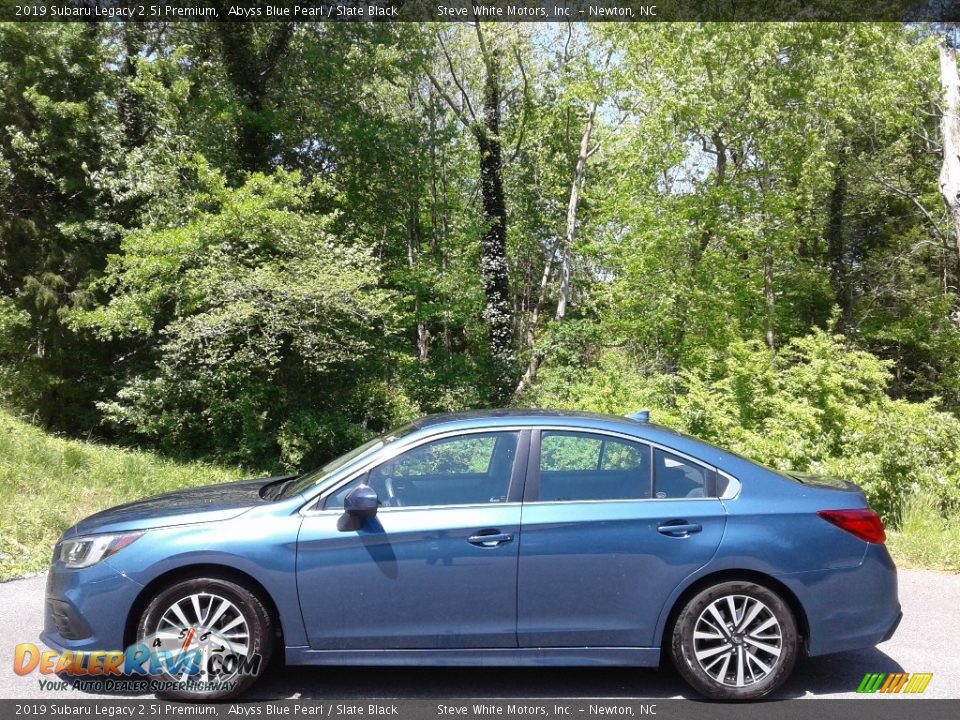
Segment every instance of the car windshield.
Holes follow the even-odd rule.
[[[345,454],[340,456],[318,469],[305,473],[287,485],[279,496],[281,498],[287,498],[303,492],[321,482],[338,470],[350,463],[364,456],[374,453],[386,445],[412,432],[416,428],[411,423],[402,427],[370,440]]]

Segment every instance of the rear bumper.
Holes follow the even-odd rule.
[[[903,617],[902,611],[898,613],[896,618],[891,626],[880,642],[885,642],[892,638],[896,631]]]
[[[808,655],[813,656],[846,651],[874,646],[891,638],[903,616],[898,599],[896,569],[884,545],[869,544],[860,565],[855,567],[791,574],[780,578],[796,595],[805,611],[808,629],[806,641]]]

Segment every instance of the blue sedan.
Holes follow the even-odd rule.
[[[191,655],[191,666],[154,663],[167,697],[202,700],[230,698],[249,689],[276,653],[292,665],[655,666],[668,659],[697,692],[714,699],[752,699],[769,695],[788,677],[800,653],[815,656],[874,645],[892,636],[901,616],[894,565],[884,545],[884,527],[858,487],[842,480],[778,472],[648,421],[645,411],[626,418],[571,412],[505,410],[429,416],[369,442],[318,470],[300,476],[237,482],[170,493],[99,512],[63,533],[48,575],[44,643],[59,651],[120,650],[137,646],[162,659]]]

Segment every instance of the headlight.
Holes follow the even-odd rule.
[[[132,533],[86,536],[62,541],[60,552],[60,559],[66,567],[76,569],[88,567],[95,564],[101,560],[114,554],[129,545],[142,536],[142,532]]]

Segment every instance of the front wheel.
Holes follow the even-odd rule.
[[[266,669],[273,647],[273,625],[271,617],[258,597],[238,584],[220,578],[196,578],[178,582],[159,592],[143,611],[137,628],[137,640],[151,650],[160,662],[163,672],[160,678],[164,688],[157,695],[171,699],[197,701],[223,700],[234,697],[248,689]]]
[[[692,687],[709,698],[724,700],[748,700],[764,697],[775,691],[786,679],[792,671],[798,651],[798,639],[796,623],[792,613],[781,597],[766,587],[746,581],[732,581],[718,584],[701,591],[684,606],[674,626],[671,644],[671,656],[679,672]]]

